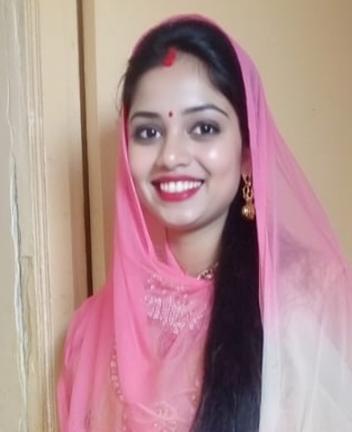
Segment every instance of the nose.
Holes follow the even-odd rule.
[[[171,170],[179,166],[186,166],[190,163],[192,159],[191,150],[188,143],[186,137],[182,137],[177,133],[170,134],[165,137],[160,149],[156,163],[156,165],[160,168]]]

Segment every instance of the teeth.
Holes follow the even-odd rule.
[[[169,193],[180,193],[188,190],[195,189],[200,187],[202,183],[201,181],[178,181],[174,182],[173,181],[169,182],[166,182],[160,183],[160,187],[161,191]]]

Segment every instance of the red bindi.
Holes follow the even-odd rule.
[[[162,62],[163,65],[167,67],[168,67],[172,66],[176,58],[177,51],[176,50],[174,47],[169,47],[171,48],[168,48],[167,52]]]
[[[168,114],[169,117],[172,117],[173,116],[173,112],[171,111],[169,111]]]

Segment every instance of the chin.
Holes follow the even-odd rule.
[[[190,231],[197,229],[199,224],[196,222],[192,220],[179,220],[171,219],[173,220],[163,218],[159,216],[158,219],[161,224],[167,229],[175,231],[183,232]]]

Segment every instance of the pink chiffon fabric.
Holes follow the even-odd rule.
[[[131,177],[127,156],[125,128],[121,126],[119,166],[116,187],[116,216],[112,264],[106,284],[100,292],[86,301],[75,314],[67,336],[63,368],[57,390],[61,432],[114,431],[146,432],[153,431],[184,432],[189,431],[198,401],[202,375],[202,358],[213,289],[212,282],[197,280],[183,273],[170,253],[161,233],[157,242],[140,206]],[[246,91],[260,261],[260,299],[264,336],[260,432],[352,432],[352,273],[350,265],[342,256],[337,240],[320,205],[276,127],[267,105],[260,78],[251,60],[237,43],[233,42],[242,70]]]

